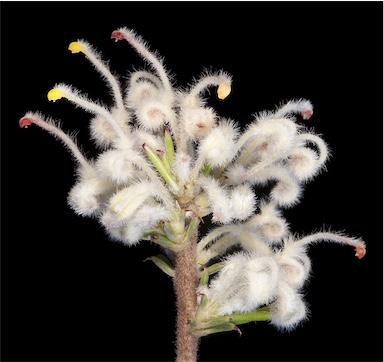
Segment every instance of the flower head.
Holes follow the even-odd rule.
[[[90,136],[100,152],[92,159],[85,157],[74,138],[61,130],[59,123],[36,112],[28,112],[18,121],[21,128],[37,125],[62,141],[71,153],[76,163],[77,177],[68,195],[68,204],[79,216],[97,218],[111,239],[132,246],[143,240],[160,245],[171,258],[185,250],[199,223],[208,218],[212,226],[197,244],[194,269],[200,273],[193,286],[200,285],[196,290],[197,312],[190,319],[198,336],[236,328],[235,324],[260,318],[267,319],[280,330],[291,330],[308,317],[309,311],[302,291],[311,274],[311,262],[307,250],[309,246],[320,241],[329,241],[354,247],[356,257],[362,259],[366,253],[365,241],[338,232],[322,231],[299,237],[291,232],[282,211],[297,204],[303,196],[303,184],[311,180],[323,170],[329,157],[329,148],[322,138],[301,124],[313,115],[313,104],[307,99],[290,100],[273,110],[256,114],[243,132],[236,122],[220,116],[202,96],[208,88],[214,87],[219,100],[227,99],[232,90],[232,77],[222,70],[214,72],[205,71],[187,87],[176,87],[158,54],[132,29],[121,28],[112,32],[111,38],[117,41],[124,40],[148,63],[150,70],[132,71],[125,86],[112,74],[107,64],[88,42],[79,40],[70,43],[68,48],[73,54],[82,53],[102,76],[113,94],[113,104],[109,106],[93,101],[72,86],[59,82],[47,94],[48,100],[54,102],[65,99],[93,115],[90,124]],[[172,259],[164,268],[165,258],[155,258],[172,277]]]

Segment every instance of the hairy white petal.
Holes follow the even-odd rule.
[[[232,203],[232,207],[233,217],[235,219],[241,220],[245,220],[252,215],[255,210],[256,202],[256,196],[251,186],[249,185],[241,185],[232,189],[230,195]]]
[[[298,324],[306,318],[307,314],[307,308],[302,296],[294,289],[285,282],[281,281],[278,283],[277,294],[277,298],[270,306],[271,323],[280,330],[285,331],[283,330],[289,331],[297,327]]]
[[[203,157],[211,166],[215,167],[220,166],[232,160],[236,156],[235,140],[237,136],[237,130],[234,124],[230,122],[221,122],[218,126],[213,128],[204,139],[200,142],[198,150],[200,157]]]
[[[281,277],[285,281],[291,286],[296,289],[301,289],[308,279],[311,269],[311,263],[309,257],[305,255],[294,257],[288,256],[290,257],[284,256],[284,253],[281,253],[281,256],[276,259],[279,265]]]
[[[176,152],[174,159],[174,161],[173,170],[180,184],[184,184],[188,181],[190,181],[191,169],[191,165],[192,161],[191,157],[187,153],[181,152]]]
[[[105,198],[110,194],[111,190],[111,185],[104,181],[95,177],[93,178],[80,180],[72,187],[68,195],[68,199],[67,200],[70,207],[78,214],[82,216],[94,216],[99,214],[104,206]]]
[[[246,224],[249,231],[256,233],[258,233],[266,239],[267,241],[272,242],[280,241],[287,235],[288,231],[288,225],[285,219],[280,216],[280,212],[276,209],[276,205],[274,203],[270,203],[262,202],[260,206],[260,212],[252,217]]]
[[[137,105],[146,100],[158,96],[159,92],[159,88],[152,82],[147,80],[131,81],[135,78],[135,72],[131,77],[130,87],[126,97],[126,100],[128,107],[133,108],[137,107]],[[152,74],[152,78],[155,79],[154,77]]]
[[[136,210],[152,195],[153,189],[153,185],[149,182],[145,182],[143,181],[131,186],[125,188],[119,191],[111,197],[109,202],[108,209],[116,216],[119,221],[124,221],[131,217]]]
[[[216,179],[209,177],[205,177],[200,180],[201,184],[207,195],[209,204],[213,214],[212,221],[225,224],[233,220],[232,201],[230,197],[226,188],[221,185]]]
[[[155,98],[148,98],[140,103],[137,107],[135,112],[138,120],[139,124],[146,129],[151,130],[156,130],[162,127],[167,121],[171,117],[172,109],[167,106],[161,99]]]
[[[249,312],[264,304],[268,303],[274,298],[278,277],[278,270],[277,265],[272,257],[254,257],[250,254],[239,253],[229,257],[226,261],[223,268],[212,282],[210,288],[210,294],[212,301],[220,306],[219,310],[221,314],[230,314],[234,312]]]
[[[131,161],[132,157],[132,151],[126,150],[120,150],[112,149],[100,154],[95,164],[96,169],[100,176],[106,179],[110,179],[118,184],[122,184],[127,182],[135,176],[135,169]]]
[[[236,163],[232,164],[231,164],[223,174],[225,178],[225,183],[229,185],[234,185],[241,184],[247,181],[248,177],[246,168],[243,165]]]
[[[304,147],[297,147],[291,151],[286,161],[290,171],[300,180],[307,180],[315,176],[319,169],[319,165],[317,161],[317,154],[312,150],[308,148]]]
[[[153,150],[160,150],[164,149],[164,144],[163,140],[159,135],[151,133],[150,132],[145,130],[141,127],[140,128],[136,128],[132,133],[132,137],[134,141],[134,148],[139,149],[141,149],[143,144],[145,144]]]
[[[216,122],[216,114],[212,108],[206,108],[201,107],[197,108],[187,108],[182,110],[180,119],[184,127],[186,133],[190,140],[197,140],[202,138],[209,133]]]

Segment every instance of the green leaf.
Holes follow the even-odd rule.
[[[174,192],[178,192],[179,188],[174,177],[168,168],[156,153],[150,147],[145,144],[142,145],[144,146],[142,146],[146,153],[148,157],[151,161],[157,170],[162,176],[167,183],[172,189]]]
[[[156,266],[157,266],[164,272],[171,277],[174,277],[175,272],[169,259],[168,258],[161,254],[158,255],[149,257],[144,261],[149,260],[153,261]]]
[[[175,153],[174,147],[173,140],[169,131],[168,125],[165,130],[164,140],[165,144],[165,154],[170,167],[171,169],[173,165],[174,155],[174,151]]]
[[[224,262],[220,262],[213,264],[206,268],[207,272],[208,270],[209,275],[211,275],[215,273],[216,273],[221,270],[224,265]]]
[[[203,268],[205,269],[203,270],[201,275],[199,284],[200,286],[205,285],[207,285],[209,280],[209,273],[207,268]]]
[[[243,313],[235,313],[228,315],[218,316],[207,319],[201,320],[197,319],[195,322],[194,330],[194,334],[203,336],[209,334],[230,330],[236,330],[241,331],[235,326],[252,322],[267,321],[270,319],[269,309],[268,307],[264,307],[257,310],[251,312]],[[237,328],[231,327],[231,325]]]
[[[186,233],[186,237],[189,238],[196,229],[198,226],[200,222],[200,219],[197,217],[195,217],[190,220]]]
[[[264,321],[268,321],[270,318],[269,308],[268,307],[264,307],[251,312],[245,313],[234,313],[230,315],[229,316],[232,322],[236,324],[237,325],[243,324],[251,322]]]
[[[154,231],[149,231],[144,234],[145,237],[149,237],[152,242],[162,246],[166,248],[174,250],[178,250],[180,246],[180,245],[172,241],[165,235],[163,233],[156,230],[152,230]]]
[[[209,163],[205,163],[202,169],[202,173],[205,175],[209,175],[213,169],[211,165]]]
[[[219,325],[207,328],[202,329],[198,329],[198,328],[193,329],[193,334],[198,337],[202,337],[211,334],[224,332],[231,331],[237,331],[240,335],[242,334],[240,330],[235,324],[231,323],[224,323]]]

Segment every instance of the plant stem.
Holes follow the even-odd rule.
[[[174,281],[174,285],[176,297],[177,314],[176,327],[176,362],[193,362],[197,361],[198,342],[198,338],[192,334],[189,318],[195,314],[196,310],[196,294],[197,280],[196,257],[196,249],[198,234],[195,230],[186,242],[187,244],[185,249],[177,254],[176,259]]]

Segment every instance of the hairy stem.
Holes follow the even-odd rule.
[[[197,361],[198,342],[198,338],[192,334],[192,330],[188,319],[195,314],[196,308],[196,294],[197,280],[196,257],[196,249],[198,233],[196,231],[192,233],[187,241],[187,245],[185,249],[177,254],[174,279],[174,285],[176,296],[177,315],[176,326],[176,362],[193,362]]]

